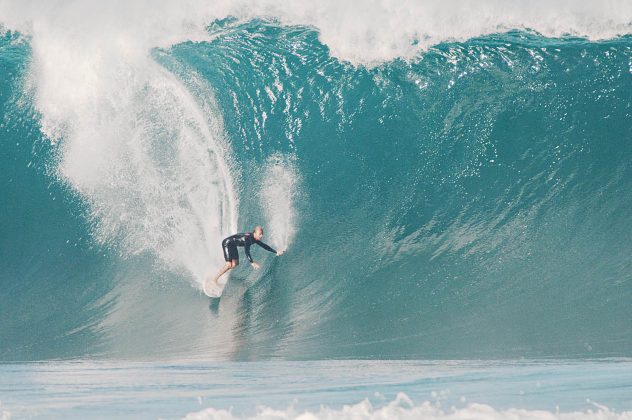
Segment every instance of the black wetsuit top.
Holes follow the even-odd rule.
[[[249,233],[239,233],[225,238],[222,242],[222,246],[224,250],[225,258],[238,259],[238,255],[236,251],[236,246],[244,247],[246,255],[252,264],[253,260],[250,254],[250,247],[252,244],[256,244],[270,252],[274,253],[278,252],[268,245],[260,241],[256,241],[253,235],[250,231]],[[225,260],[229,262],[229,259]]]

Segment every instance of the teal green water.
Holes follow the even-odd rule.
[[[632,405],[629,399],[631,372],[629,360],[573,361],[555,360],[522,362],[442,361],[352,361],[181,363],[146,363],[78,361],[68,362],[8,364],[0,365],[1,414],[10,418],[107,418],[153,419],[158,418],[223,419],[318,418],[353,419],[376,418],[402,419],[483,418],[551,419],[556,418],[595,419],[628,419]]]
[[[76,143],[65,136],[51,144],[29,83],[32,54],[30,39],[6,32],[0,40],[1,181],[0,256],[0,360],[42,360],[92,357],[149,360],[174,358],[216,360],[297,359],[477,359],[533,357],[629,357],[632,350],[632,262],[632,39],[628,36],[596,43],[577,38],[552,39],[520,30],[435,46],[411,60],[393,60],[369,69],[333,58],[314,29],[255,20],[243,23],[227,20],[209,26],[213,39],[153,49],[152,58],[171,83],[179,83],[181,103],[194,103],[228,146],[224,155],[227,177],[200,175],[197,148],[170,141],[184,131],[205,132],[185,117],[169,120],[171,84],[151,83],[135,95],[139,108],[119,106],[117,116],[94,114],[115,134],[83,151],[85,159],[76,160]],[[196,199],[199,185],[232,185],[238,207],[223,194],[217,204],[237,222],[221,229],[247,230],[259,222],[267,225],[266,242],[289,249],[279,260],[255,250],[265,269],[256,273],[243,264],[232,274],[221,301],[209,303],[196,286],[206,261],[221,261],[220,236],[205,236],[204,248],[183,248],[202,228],[220,218],[201,210],[199,226],[181,215],[210,199]],[[110,165],[111,170],[87,177],[88,168]],[[170,201],[165,185],[187,194]],[[114,97],[128,86],[123,80]]]

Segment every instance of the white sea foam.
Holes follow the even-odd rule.
[[[11,418],[11,412],[7,411],[2,409],[2,404],[0,401],[0,420],[10,420]]]
[[[122,2],[101,5],[95,2],[56,4],[27,2],[20,11],[31,13],[28,28],[33,53],[29,84],[33,89],[34,103],[41,116],[42,131],[54,142],[62,138],[58,174],[89,203],[89,214],[94,222],[96,240],[115,245],[125,256],[147,252],[156,254],[161,262],[173,269],[185,269],[200,283],[207,272],[222,263],[220,255],[213,261],[209,248],[236,228],[237,202],[231,169],[230,149],[224,139],[220,113],[216,110],[210,88],[192,74],[183,83],[149,57],[151,46],[172,42],[171,36],[181,39],[195,35],[187,26],[183,15],[174,16],[174,23],[161,13],[162,22],[153,14],[149,3],[134,3],[124,6]],[[135,21],[144,10],[149,13],[148,19]],[[3,3],[2,8],[17,13],[16,8]],[[154,23],[159,29],[149,28]]]
[[[475,36],[515,29],[531,29],[551,37],[569,34],[595,39],[604,39],[632,33],[632,2],[625,0],[605,0],[598,2],[587,0],[485,0],[477,1],[445,0],[332,0],[287,2],[282,0],[220,0],[212,2],[201,0],[190,0],[179,2],[160,0],[111,1],[53,2],[38,0],[15,2],[5,0],[0,2],[0,22],[40,37],[50,33],[51,28],[63,28],[67,35],[67,47],[89,46],[90,42],[96,40],[105,41],[111,48],[143,55],[150,47],[167,46],[180,41],[206,39],[205,26],[214,19],[230,16],[245,19],[261,17],[272,17],[288,24],[311,25],[319,31],[321,41],[329,46],[333,55],[357,63],[374,63],[398,57],[409,57],[419,50],[446,40],[463,40]]]
[[[297,229],[297,217],[296,202],[300,180],[298,171],[291,159],[280,154],[275,154],[267,160],[262,188],[260,189],[261,201],[264,211],[266,223],[266,233],[270,239],[270,243],[275,245],[280,250],[286,250],[290,245]]]
[[[444,41],[465,40],[476,36],[516,29],[527,29],[534,30],[546,36],[557,37],[568,34],[595,39],[611,38],[632,32],[632,2],[624,0],[608,0],[601,2],[585,0],[534,0],[527,2],[520,0],[491,0],[473,1],[451,0],[349,0],[341,2],[336,0],[324,0],[317,2],[294,2],[278,4],[275,0],[258,2],[260,14],[266,9],[286,22],[311,25],[319,29],[321,41],[330,47],[332,55],[356,63],[375,64],[398,57],[412,57],[420,51]]]
[[[504,410],[496,409],[488,405],[472,403],[462,408],[444,408],[438,404],[426,402],[416,405],[406,394],[400,393],[395,400],[385,406],[375,407],[367,400],[354,405],[346,405],[340,409],[335,409],[323,406],[317,411],[302,411],[291,408],[284,410],[277,410],[267,407],[259,407],[256,415],[245,417],[235,416],[231,411],[220,409],[208,408],[202,411],[188,414],[184,420],[230,420],[244,418],[254,420],[292,419],[299,420],[346,420],[376,419],[429,420],[439,419],[454,420],[552,420],[556,419],[565,420],[627,420],[632,419],[632,412],[614,412],[605,407],[596,405],[594,410],[571,412],[553,412],[541,410],[530,410],[513,408]]]

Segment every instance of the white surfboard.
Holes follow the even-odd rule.
[[[222,295],[225,284],[215,285],[213,281],[213,277],[209,275],[204,282],[203,286],[203,290],[205,294],[209,297],[214,298],[218,298]]]

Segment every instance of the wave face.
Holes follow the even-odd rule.
[[[561,2],[546,16],[524,13],[512,3],[491,21],[483,12],[495,2],[482,3],[481,15],[465,10],[447,17],[432,4],[411,9],[410,16],[436,15],[438,22],[462,22],[442,32],[439,24],[420,30],[407,17],[386,15],[381,33],[370,17],[360,16],[355,27],[333,25],[348,22],[350,11],[295,9],[280,12],[273,2],[247,9],[245,2],[221,4],[210,14],[193,3],[186,20],[167,6],[174,19],[162,21],[139,2],[122,11],[104,6],[104,12],[78,26],[67,23],[86,18],[85,11],[62,7],[55,19],[30,14],[38,7],[0,7],[7,30],[0,41],[2,133],[2,210],[0,359],[13,360],[86,357],[243,359],[599,357],[631,355],[632,235],[632,48],[629,5],[613,2],[599,12]],[[253,254],[265,267],[258,273],[243,265],[232,273],[222,301],[210,304],[199,292],[203,279],[222,265],[221,238],[264,224],[266,243],[288,252],[279,259],[257,248]],[[131,25],[135,12],[149,12],[138,28]],[[92,28],[96,18],[104,31]]]

